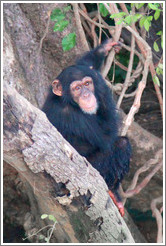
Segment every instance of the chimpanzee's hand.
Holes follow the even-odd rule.
[[[121,49],[121,44],[123,43],[123,39],[120,38],[120,41],[115,42],[115,40],[114,42],[112,38],[110,39],[108,39],[104,45],[104,48],[107,56],[109,50],[110,51],[113,47],[115,51],[117,53],[119,53],[119,52]]]

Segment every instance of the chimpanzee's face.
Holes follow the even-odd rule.
[[[98,107],[97,99],[94,92],[95,92],[95,88],[93,76],[93,74],[95,79],[95,72],[91,69],[88,70],[88,68],[82,67],[71,66],[63,71],[58,77],[52,84],[53,88],[53,92],[58,96],[63,96],[65,100],[70,100],[70,98],[77,104],[84,113],[91,114],[96,114]]]
[[[82,111],[89,114],[95,114],[97,111],[98,106],[96,98],[94,94],[94,86],[93,81],[91,77],[85,76],[82,80],[78,80],[74,81],[70,84],[70,92],[74,101],[78,104]]]

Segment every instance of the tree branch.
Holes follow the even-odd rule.
[[[114,60],[115,53],[114,49],[112,49],[107,58],[106,61],[105,65],[102,71],[102,74],[104,78],[106,77],[109,71],[111,66],[112,66],[113,58]],[[119,11],[116,5],[117,4],[111,3],[108,7],[107,3],[103,3],[104,5],[108,10],[110,14],[119,13]],[[114,38],[114,41],[118,41],[120,37],[122,29],[122,24],[118,25],[117,26],[115,22],[115,34],[113,38]]]
[[[78,7],[78,3],[72,3],[73,8],[76,22],[76,26],[77,26],[80,37],[80,39],[84,48],[85,51],[88,51],[89,50],[89,46],[86,39],[84,31],[82,25],[80,18]]]
[[[157,198],[152,200],[151,205],[152,215],[156,218],[158,230],[157,235],[157,241],[155,242],[160,243],[164,242],[163,241],[162,230],[162,217],[160,212],[157,208],[157,204],[160,203],[164,202],[163,201],[163,197],[159,197]]]
[[[120,107],[121,104],[126,91],[129,85],[132,71],[134,56],[135,44],[135,40],[134,35],[132,35],[131,44],[131,50],[129,64],[127,73],[124,84],[123,85],[123,89],[118,100],[117,107],[117,108],[121,108]]]

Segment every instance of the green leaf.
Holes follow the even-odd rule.
[[[99,3],[99,10],[102,16],[105,17],[109,14],[109,13],[105,6],[103,5],[105,4]]]
[[[71,33],[66,36],[62,39],[62,47],[64,51],[67,51],[73,48],[76,44],[76,33],[74,32],[75,33]]]
[[[119,12],[118,15],[119,13],[119,17],[123,17],[127,15],[127,13],[123,12]]]
[[[153,16],[149,16],[145,18],[149,21],[152,21],[153,20]]]
[[[154,50],[157,52],[159,52],[159,48],[157,42],[155,41],[153,45]]]
[[[71,6],[70,5],[63,8],[64,13],[65,12],[67,12],[71,10]]]
[[[111,14],[110,17],[112,19],[116,18],[116,14]]]
[[[42,240],[46,237],[44,235],[39,235],[39,240]]]
[[[132,20],[132,16],[131,15],[127,15],[129,16],[125,17],[124,21],[129,25],[131,24]]]
[[[158,10],[158,8],[155,4],[151,3],[148,3],[148,7],[151,9],[156,10]]]
[[[157,20],[160,16],[160,10],[156,10],[154,15],[154,19]]]
[[[163,69],[160,69],[160,74],[163,75]]]
[[[115,23],[117,24],[115,25],[120,25],[123,21],[123,19],[121,19]]]
[[[151,24],[148,20],[147,17],[144,22],[144,26],[147,32],[148,30],[149,32],[149,28]]]
[[[143,15],[138,13],[133,16],[132,17],[132,22],[134,22],[134,23],[138,21],[138,18],[139,20],[142,16]]]
[[[139,8],[139,3],[135,3],[136,10],[137,9]]]
[[[49,242],[49,238],[47,237],[45,237],[45,240],[48,244]]]
[[[62,31],[68,26],[69,22],[68,20],[62,20],[57,22],[56,22],[53,29],[55,32],[58,31]]]
[[[57,8],[53,10],[50,17],[52,21],[59,21],[64,19],[65,17],[66,16],[62,13],[61,9]]]
[[[157,35],[162,35],[162,31],[160,31],[155,34]]]
[[[49,220],[56,222],[56,218],[52,215],[50,215],[48,216]]]
[[[41,217],[41,219],[44,219],[48,217],[48,214],[42,214]]]
[[[163,50],[163,37],[161,40],[161,46]]]
[[[120,12],[118,13],[113,14],[109,17],[112,19],[116,18],[120,18],[126,15],[128,15],[124,12]]]
[[[140,19],[139,24],[141,28],[142,28],[146,19],[146,17],[144,16]]]
[[[158,77],[156,76],[158,75],[154,75],[153,78],[153,82],[159,86],[160,86],[160,82]]]
[[[159,68],[159,65],[156,69],[156,72],[159,76],[160,74],[163,75],[163,69]]]
[[[163,64],[161,63],[159,63],[158,66],[160,69],[163,69]]]
[[[156,72],[159,76],[160,74],[160,70],[157,66],[156,71]]]
[[[139,9],[146,3],[135,3],[135,6],[138,10]]]
[[[139,9],[146,3],[139,3],[138,5],[138,9]]]
[[[137,19],[141,18],[143,15],[138,13],[133,16],[137,17]]]

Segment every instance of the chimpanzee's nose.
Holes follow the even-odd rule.
[[[88,98],[90,94],[87,90],[86,92],[84,92],[83,96],[86,98]]]

